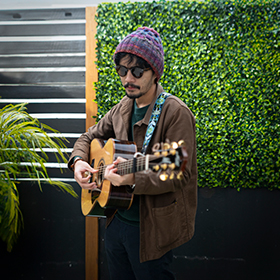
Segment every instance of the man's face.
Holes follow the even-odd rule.
[[[125,88],[126,92],[126,95],[130,98],[136,99],[141,97],[152,91],[154,92],[154,88],[151,86],[155,85],[155,82],[156,76],[150,68],[150,70],[144,71],[142,77],[138,78],[134,77],[130,69],[124,77],[120,77],[122,84]],[[123,66],[127,68],[131,68],[135,66],[137,66],[136,61],[136,57],[130,64],[129,61],[129,56],[126,56],[120,60],[120,66]]]

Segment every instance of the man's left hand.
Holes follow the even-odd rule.
[[[126,159],[119,157],[110,165],[108,166],[107,167],[105,171],[105,179],[109,180],[114,186],[129,185],[133,185],[135,182],[135,178],[133,173],[120,176],[122,175],[117,174],[117,169],[118,171],[117,165],[122,162],[125,162],[126,160]]]

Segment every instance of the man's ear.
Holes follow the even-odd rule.
[[[154,75],[154,83],[157,84],[158,82],[158,77],[157,79],[155,72]]]

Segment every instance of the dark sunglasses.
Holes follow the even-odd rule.
[[[115,67],[115,68],[119,76],[124,77],[126,76],[129,70],[130,70],[132,75],[137,79],[142,77],[144,73],[144,71],[147,71],[151,69],[152,68],[142,68],[138,66],[133,66],[135,67],[128,68],[124,66],[119,66],[121,65]]]

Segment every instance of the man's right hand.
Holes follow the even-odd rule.
[[[88,163],[82,160],[78,160],[75,164],[74,171],[74,177],[77,182],[80,186],[81,188],[86,189],[93,189],[97,187],[96,183],[94,182],[89,183],[89,181],[92,175],[91,173],[97,173],[98,171],[90,166]],[[88,174],[89,172],[89,176]]]

